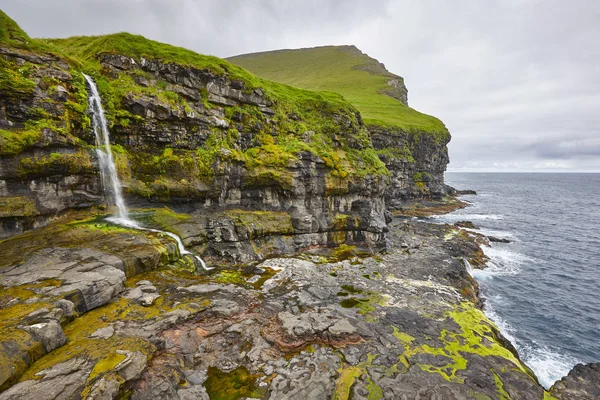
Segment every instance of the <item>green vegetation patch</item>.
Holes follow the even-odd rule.
[[[389,89],[388,81],[402,79],[380,67],[378,62],[352,46],[328,46],[294,50],[282,50],[237,56],[227,59],[245,68],[261,77],[305,89],[336,92],[342,95],[360,111],[367,124],[388,125],[401,128],[407,131],[421,131],[448,135],[447,130],[443,123],[436,118],[419,112],[405,105],[398,100],[385,94]]]
[[[21,160],[18,170],[19,175],[23,178],[29,177],[48,176],[62,174],[67,175],[86,174],[90,175],[96,173],[96,169],[94,167],[88,150],[81,150],[75,153],[62,153],[56,152],[44,157],[39,157],[25,158]]]
[[[14,196],[12,197],[0,197],[0,218],[9,217],[27,217],[32,216],[39,215],[39,211],[37,209],[36,204],[34,200],[28,197],[24,196]]]
[[[208,367],[208,377],[204,384],[210,399],[231,400],[238,400],[244,398],[263,398],[266,393],[266,389],[261,389],[256,386],[256,382],[260,375],[251,374],[245,367],[239,367],[229,372],[224,372],[215,367]]]
[[[361,362],[355,366],[347,365],[343,365],[338,371],[339,375],[336,381],[336,386],[331,400],[348,400],[352,398],[352,387],[360,377],[367,381],[368,396],[366,397],[370,400],[378,400],[384,397],[381,388],[372,381],[367,369],[373,365],[373,362],[377,356],[372,354],[367,354],[367,360]]]
[[[460,383],[464,383],[464,379],[458,376],[458,372],[466,369],[468,361],[463,355],[469,353],[476,354],[483,357],[492,356],[503,358],[515,365],[515,370],[532,377],[531,372],[507,349],[498,342],[493,324],[489,321],[485,315],[470,302],[464,302],[445,315],[450,318],[460,326],[460,331],[454,332],[443,330],[440,335],[441,347],[432,347],[426,344],[413,346],[414,338],[394,328],[394,336],[403,344],[405,351],[399,358],[400,363],[407,369],[412,358],[419,354],[428,354],[451,360],[447,364],[440,366],[424,364],[417,364],[422,370],[438,374],[448,381]],[[495,382],[500,386],[501,380]],[[499,386],[499,393],[503,387]]]

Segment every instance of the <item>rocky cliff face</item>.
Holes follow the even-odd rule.
[[[376,156],[369,135],[356,110],[338,99],[333,104],[318,97],[290,104],[284,96],[276,96],[233,75],[176,63],[102,52],[93,57],[94,67],[87,70],[96,79],[111,124],[111,138],[119,172],[129,204],[143,207],[166,203],[194,217],[195,225],[187,223],[184,242],[217,261],[243,262],[312,247],[348,243],[370,248],[383,248],[386,229],[384,194],[390,174]],[[80,71],[66,57],[2,45],[0,52],[10,80],[1,90],[2,155],[0,161],[0,201],[4,204],[0,216],[0,237],[44,225],[50,218],[66,210],[101,205],[104,201],[87,109],[87,91]],[[14,81],[26,82],[24,91],[14,91]],[[224,216],[222,210],[230,210],[235,217]],[[264,241],[259,251],[254,241]],[[239,210],[245,210],[245,218],[239,218]],[[253,226],[245,226],[249,218],[253,220]],[[249,217],[248,212],[256,212],[256,218]],[[281,221],[281,212],[289,216]],[[166,228],[177,229],[175,223]]]
[[[85,104],[77,104],[76,95],[83,95],[74,84],[71,67],[63,58],[47,53],[36,53],[0,45],[0,147],[0,238],[45,224],[49,218],[64,210],[76,208],[85,208],[104,202],[97,168],[92,153],[78,137],[68,132],[83,133],[80,122],[84,118]]]
[[[429,199],[440,200],[448,193],[448,189],[444,182],[444,172],[449,161],[447,145],[450,138],[424,134],[419,132],[409,132],[393,128],[374,125],[368,126],[374,146],[382,160],[391,173],[391,181],[385,192],[386,206],[392,210],[400,209],[412,200],[421,199]]]
[[[312,90],[330,90],[341,94],[360,110],[378,155],[391,173],[391,183],[386,189],[386,206],[391,210],[402,210],[412,202],[420,200],[438,200],[446,195],[448,189],[443,182],[443,174],[449,161],[447,146],[451,136],[441,121],[410,108],[408,102],[408,92],[403,78],[388,71],[382,63],[362,52],[354,46],[326,46],[321,47],[246,54],[233,57],[228,60],[262,77]],[[355,87],[347,82],[354,82]]]

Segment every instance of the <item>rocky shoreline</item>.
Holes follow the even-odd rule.
[[[572,378],[546,393],[510,345],[482,312],[476,282],[468,274],[465,261],[481,265],[479,243],[485,238],[456,226],[432,224],[409,218],[396,218],[389,224],[388,251],[373,255],[345,245],[332,250],[317,248],[294,257],[274,258],[200,275],[192,272],[190,260],[180,256],[172,238],[156,233],[131,230],[80,216],[2,242],[0,314],[2,346],[0,376],[2,388],[0,399],[36,398],[145,399],[259,399],[400,399],[404,398],[483,399],[567,399],[574,393],[586,393]]]

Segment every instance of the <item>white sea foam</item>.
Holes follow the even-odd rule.
[[[558,380],[567,375],[572,368],[581,361],[571,356],[561,354],[546,347],[538,347],[540,346],[530,347],[529,346],[522,348],[517,348],[522,359],[535,373],[541,385],[548,389]]]
[[[548,389],[558,380],[567,375],[572,368],[580,361],[572,357],[560,353],[545,346],[541,346],[534,341],[531,345],[522,345],[515,337],[515,329],[498,315],[493,305],[499,300],[495,296],[488,299],[484,310],[489,319],[493,321],[500,330],[503,336],[511,342],[515,347],[523,362],[532,369],[542,386]]]
[[[527,265],[529,263],[535,262],[535,259],[508,249],[495,246],[495,247],[482,246],[483,253],[490,258],[485,269],[478,273],[479,276],[485,279],[494,276],[516,275],[521,271],[522,267]]]
[[[485,228],[476,229],[464,228],[462,228],[470,232],[482,234],[488,236],[493,236],[499,238],[507,239],[515,241],[518,240],[514,234],[510,232],[501,230],[497,230]]]
[[[453,213],[449,214],[441,215],[436,215],[429,217],[432,219],[436,219],[444,221],[452,222],[464,220],[470,221],[483,220],[502,220],[505,218],[501,215],[495,214],[470,214]]]

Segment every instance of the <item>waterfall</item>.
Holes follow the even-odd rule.
[[[92,113],[92,126],[95,134],[96,148],[103,185],[105,192],[109,191],[112,196],[107,197],[117,206],[120,218],[124,220],[128,219],[127,209],[122,194],[122,189],[118,177],[110,145],[108,126],[101,103],[101,99],[96,86],[92,78],[85,74],[83,74],[91,90],[89,96],[89,108]]]
[[[118,210],[118,217],[111,217],[106,219],[110,222],[135,229],[165,234],[176,240],[181,255],[191,255],[200,263],[203,269],[210,270],[199,256],[193,255],[190,251],[186,250],[180,237],[173,233],[143,227],[129,218],[127,208],[123,198],[121,185],[117,173],[111,149],[108,125],[102,106],[101,99],[95,83],[90,76],[83,74],[90,88],[89,99],[88,97],[89,108],[92,114],[92,125],[95,135],[96,149],[102,180],[104,191],[110,195],[107,197],[111,203],[117,206]]]

